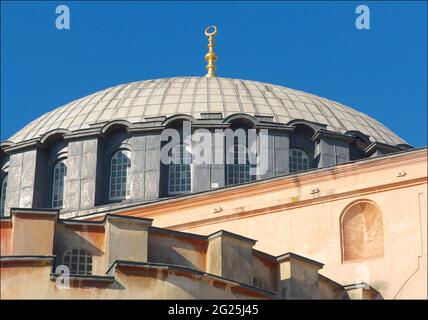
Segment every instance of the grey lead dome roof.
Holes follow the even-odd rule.
[[[294,119],[301,119],[327,125],[327,129],[335,132],[344,133],[348,131],[359,131],[369,136],[371,140],[392,145],[407,143],[382,124],[367,115],[339,103],[310,94],[280,86],[254,81],[225,78],[182,77],[141,81],[115,86],[73,101],[41,116],[13,135],[9,140],[16,143],[38,137],[54,129],[67,129],[71,131],[88,128],[96,124],[116,120],[126,120],[132,123],[144,122],[146,118],[161,116],[170,116],[176,114],[187,114],[199,119],[202,112],[222,113],[223,117],[238,113],[244,113],[252,115],[273,116],[273,121],[285,124]]]

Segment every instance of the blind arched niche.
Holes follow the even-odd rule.
[[[382,256],[384,252],[383,237],[383,229],[382,214],[379,208],[374,202],[367,200],[359,200],[346,207],[341,218],[342,257],[342,261],[348,261],[365,259]]]

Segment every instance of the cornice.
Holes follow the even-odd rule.
[[[311,140],[315,142],[318,140],[323,138],[327,138],[337,140],[343,140],[349,143],[355,141],[356,137],[343,134],[336,132],[331,131],[324,129],[319,129],[311,138]]]
[[[24,208],[20,208],[12,207],[14,208],[10,208],[10,215],[11,217],[16,216],[42,216],[46,218],[47,219],[54,219],[54,220],[58,219],[59,211],[60,210],[54,209],[40,209]]]
[[[371,154],[375,152],[376,150],[381,149],[386,150],[392,152],[396,152],[404,149],[396,146],[393,146],[378,142],[372,142],[371,144],[367,146],[364,150],[364,153],[369,154]]]
[[[323,268],[324,264],[319,262],[302,256],[294,253],[289,252],[287,253],[286,253],[276,257],[277,262],[282,263],[280,262],[289,261],[292,259],[294,259],[302,261],[310,264],[315,265],[320,268]]]
[[[3,148],[4,152],[10,154],[21,151],[33,149],[43,148],[43,146],[40,142],[40,141],[36,139],[31,139],[33,140],[28,140],[20,143],[11,145]]]
[[[92,129],[87,129],[79,131],[72,132],[63,136],[65,141],[70,141],[75,140],[88,138],[95,137],[101,137],[102,135],[100,128],[94,128],[96,129],[90,128]]]
[[[248,196],[253,196],[295,186],[297,183],[301,186],[324,181],[332,178],[347,177],[364,173],[376,171],[382,168],[387,168],[400,166],[400,163],[406,162],[407,165],[427,158],[427,148],[422,149],[415,149],[397,154],[383,156],[371,159],[366,159],[344,164],[337,165],[333,167],[323,168],[295,174],[282,176],[268,179],[255,181],[247,184],[229,187],[225,187],[214,190],[191,194],[177,198],[161,200],[142,205],[137,208],[121,211],[121,214],[147,214],[150,210],[150,215],[155,215],[158,207],[161,214],[167,209],[176,209],[197,207],[203,204],[217,203],[219,199],[224,200],[236,199],[244,194]],[[405,181],[400,181],[401,185]]]
[[[55,256],[51,256],[51,255],[47,256],[33,255],[27,255],[23,256],[0,256],[0,262],[2,265],[8,263],[19,263],[26,264],[30,263],[49,264],[53,264],[55,260]]]
[[[218,231],[213,233],[209,235],[208,234],[207,240],[209,241],[215,239],[219,237],[227,237],[235,239],[241,241],[246,242],[253,246],[254,245],[256,244],[257,240],[256,240],[246,237],[233,233],[224,230],[220,230]]]
[[[189,227],[197,227],[204,226],[226,221],[230,221],[267,214],[271,214],[288,210],[315,205],[332,201],[333,200],[341,200],[354,197],[357,195],[361,197],[369,195],[374,193],[378,193],[400,188],[428,183],[426,177],[422,178],[414,179],[413,183],[410,183],[403,185],[403,182],[398,182],[393,184],[378,186],[374,186],[370,188],[358,189],[351,191],[322,196],[316,198],[306,199],[294,202],[288,202],[280,205],[251,210],[245,212],[233,213],[226,215],[211,218],[207,218],[196,221],[189,222],[173,225],[168,225],[168,228],[176,230],[185,229]],[[157,214],[148,214],[151,216],[155,216]],[[169,214],[163,212],[159,214]]]
[[[111,264],[106,273],[108,275],[114,277],[117,269],[123,268],[152,269],[165,270],[177,272],[182,272],[198,276],[198,278],[205,278],[209,280],[214,280],[222,282],[227,285],[232,287],[246,289],[264,296],[273,297],[278,293],[260,288],[255,287],[250,285],[217,275],[183,266],[160,263],[148,262],[136,262],[130,261],[116,260]]]

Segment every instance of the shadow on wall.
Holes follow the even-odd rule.
[[[187,241],[175,237],[159,234],[151,233],[149,236],[148,261],[153,262],[163,263],[187,267],[196,270],[204,270],[205,268],[206,251],[207,245],[205,242],[197,240],[191,241]],[[190,261],[189,257],[195,258]]]
[[[95,227],[85,226],[79,226],[72,228],[65,225],[57,225],[57,228],[62,230],[55,232],[54,245],[54,254],[56,257],[55,267],[63,263],[63,255],[69,250],[76,248],[81,248],[87,251],[93,257],[94,270],[101,270],[105,269],[104,259],[105,253],[98,248],[101,247],[104,240],[104,230],[97,231],[91,228]],[[80,235],[79,233],[87,234],[90,239],[90,241],[86,238]]]
[[[282,299],[312,299],[324,299],[320,293],[319,285],[309,284],[298,280],[293,278],[288,278],[290,279],[281,280],[278,287],[282,288],[279,293]],[[349,300],[350,298],[348,293],[344,290],[340,290],[337,295],[337,296],[332,299],[339,300]]]

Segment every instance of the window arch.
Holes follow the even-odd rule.
[[[351,204],[345,209],[341,219],[342,256],[342,261],[348,261],[371,258],[381,256],[383,255],[383,230],[382,215],[380,210],[376,204],[371,201],[365,200],[361,200]]]
[[[5,216],[5,209],[6,195],[7,185],[8,175],[6,174],[1,181],[0,190],[0,216]]]
[[[115,152],[111,159],[110,164],[110,181],[109,200],[122,200],[128,198],[130,195],[130,181],[131,155],[130,151],[126,150],[120,150]]]
[[[61,262],[69,268],[70,274],[77,275],[92,275],[92,256],[85,250],[81,248],[73,248],[73,249],[66,251],[63,256],[63,261]]]
[[[168,193],[172,195],[183,194],[191,191],[191,167],[192,155],[190,151],[186,145],[182,143],[175,146],[171,149],[171,157],[173,162],[168,165]]]
[[[52,184],[52,208],[62,208],[64,203],[64,193],[65,179],[67,174],[67,170],[66,159],[57,162],[54,167],[53,171]]]
[[[289,172],[292,173],[303,171],[310,169],[310,163],[308,154],[304,151],[300,149],[296,148],[292,148],[290,149],[289,160]]]

